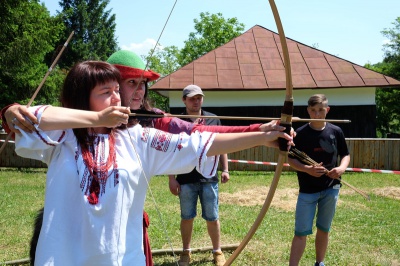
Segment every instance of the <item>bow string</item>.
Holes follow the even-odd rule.
[[[175,263],[177,266],[179,265],[173,248],[171,239],[170,238],[160,211],[155,199],[154,195],[150,187],[150,181],[145,172],[143,168],[143,164],[135,146],[135,143],[128,129],[127,132],[134,152],[136,156],[142,173],[146,181],[149,193],[151,196],[151,198],[163,227],[164,233],[167,239],[174,258]],[[144,69],[141,75],[140,79],[143,79],[144,71],[148,68],[150,60],[158,45],[162,35],[164,31],[176,5],[178,0],[175,0],[165,23],[151,52],[148,58]],[[141,84],[139,82],[133,91],[130,97],[126,108],[129,109],[136,92]],[[141,112],[145,112],[148,113],[148,111],[141,110]]]

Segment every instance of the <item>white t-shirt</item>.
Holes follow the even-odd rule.
[[[150,128],[143,128],[138,125],[126,130],[116,130],[115,135],[116,167],[110,166],[108,180],[100,186],[99,202],[95,205],[89,203],[87,197],[92,178],[82,158],[82,154],[72,130],[42,131],[31,133],[22,132],[16,136],[16,151],[19,156],[40,160],[48,164],[45,199],[44,219],[36,251],[35,265],[130,265],[145,265],[145,258],[143,248],[143,209],[149,178],[155,175],[191,172],[194,166],[203,176],[212,177],[215,173],[218,163],[218,156],[207,157],[206,154],[216,134],[205,132],[201,133],[197,132],[189,136],[184,133],[176,135]],[[109,134],[97,135],[95,147],[98,160],[104,163],[109,156]],[[44,108],[36,107],[32,110],[39,119]]]

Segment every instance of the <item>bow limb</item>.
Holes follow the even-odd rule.
[[[42,87],[45,82],[47,78],[50,74],[57,63],[62,54],[69,42],[73,36],[74,35],[74,31],[72,31],[69,36],[67,40],[64,44],[62,48],[55,59],[43,78],[41,82],[30,99],[27,105],[27,107],[31,107],[30,106],[36,97],[38,93]],[[0,148],[0,155],[4,149],[6,145],[13,135],[11,131],[7,136],[4,142]]]
[[[280,153],[273,180],[270,187],[267,197],[255,221],[246,235],[232,255],[228,259],[224,265],[225,266],[231,265],[248,243],[251,239],[257,230],[259,226],[263,220],[269,208],[275,193],[280,177],[285,160],[286,156]]]
[[[269,0],[270,5],[272,10],[279,34],[285,67],[286,83],[286,92],[284,104],[281,114],[281,120],[280,125],[286,127],[285,132],[289,134],[291,129],[293,112],[293,88],[289,54],[285,36],[279,14],[276,6],[274,0]],[[229,257],[224,266],[228,266],[232,264],[254,235],[265,216],[269,208],[275,193],[280,177],[284,163],[287,157],[287,141],[283,139],[279,139],[280,152],[279,153],[278,161],[272,182],[266,199],[261,210],[252,226],[245,237],[231,256]]]
[[[64,44],[62,48],[55,59],[50,67],[46,73],[44,77],[36,90],[27,105],[28,108],[30,106],[36,97],[38,93],[42,87],[47,78],[57,63],[62,54],[69,42],[73,36],[74,35],[74,31],[72,31],[69,36],[67,40]]]

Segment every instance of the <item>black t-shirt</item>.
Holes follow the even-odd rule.
[[[179,184],[187,184],[201,182],[218,182],[218,173],[216,173],[214,177],[210,178],[206,178],[204,177],[194,168],[190,173],[177,175],[177,180]],[[198,124],[207,125],[221,125],[221,123],[219,119],[202,119],[197,122]],[[202,110],[200,115],[209,116],[215,116],[215,114]],[[187,115],[186,110],[181,114]],[[182,119],[191,122],[193,122],[189,119]]]
[[[330,170],[338,165],[338,155],[342,158],[347,155],[349,155],[349,153],[343,132],[339,127],[329,123],[327,123],[324,129],[320,131],[312,129],[308,124],[304,125],[296,130],[297,134],[294,140],[296,145],[296,148],[304,152],[315,161],[319,163],[323,162],[323,166],[327,169]],[[322,191],[337,184],[341,184],[339,180],[329,178],[326,174],[318,178],[312,176],[304,172],[297,171],[298,180],[300,189],[300,192],[307,193],[314,193]]]

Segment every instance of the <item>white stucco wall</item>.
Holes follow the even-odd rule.
[[[285,91],[249,91],[245,92],[241,91],[204,91],[205,97],[203,107],[217,107],[240,106],[282,106],[285,95]],[[313,94],[322,93],[327,96],[330,105],[375,105],[375,88],[349,88],[339,89],[329,89],[313,90],[309,89],[299,90],[295,90],[293,94],[294,100],[294,105],[299,106],[307,105],[308,98]],[[169,91],[170,107],[182,107],[184,106],[181,99],[182,95],[181,91]]]

